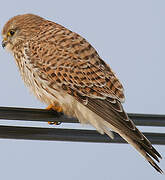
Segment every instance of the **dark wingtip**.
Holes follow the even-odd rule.
[[[158,151],[152,146],[152,149],[155,154],[161,159],[162,159],[162,157]]]
[[[152,166],[156,169],[159,173],[164,174],[164,171],[154,162],[152,163],[148,161],[151,165]]]

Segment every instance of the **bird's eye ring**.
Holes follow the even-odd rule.
[[[11,30],[6,34],[9,36],[13,36],[15,34],[15,30]]]

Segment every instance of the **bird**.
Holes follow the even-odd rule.
[[[2,46],[13,55],[21,76],[25,84],[36,97],[49,107],[46,109],[52,109],[78,119],[80,123],[91,124],[100,134],[107,134],[110,138],[114,138],[113,132],[117,133],[137,150],[158,172],[163,174],[163,170],[156,163],[162,158],[158,151],[153,147],[151,143],[138,129],[124,110],[122,104],[125,100],[124,89],[118,78],[107,63],[101,58],[95,48],[83,37],[59,24],[34,14],[23,14],[12,17],[7,21],[2,30]]]

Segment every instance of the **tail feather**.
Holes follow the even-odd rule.
[[[152,160],[152,162],[148,160],[148,161],[151,165],[151,166],[155,168],[159,173],[164,174],[164,173],[160,167]],[[151,158],[150,157],[150,159],[151,159]]]
[[[77,104],[76,115],[80,122],[90,123],[92,125],[102,134],[106,133],[109,137],[113,138],[113,134],[111,130],[116,132],[130,144],[152,165],[159,173],[163,173],[163,172],[159,166],[154,162],[154,158],[157,162],[159,162],[159,158],[161,158],[161,156],[152,145],[150,141],[143,135],[129,118],[122,108],[121,104],[118,103],[118,106],[115,108],[111,106],[114,105],[110,102],[105,100],[95,99],[89,98],[88,100],[87,109],[83,104],[79,103]]]
[[[137,129],[132,120],[131,121],[125,112],[121,104],[118,100],[114,100],[113,103],[109,99],[103,100],[99,99],[95,99],[89,98],[88,101],[87,107],[99,116],[103,118],[109,125],[105,124],[106,128],[111,127],[112,130],[116,132],[130,144],[151,164],[158,172],[163,173],[163,172],[160,168],[154,161],[154,159],[158,162],[159,162],[159,158],[161,158],[161,156],[152,145],[150,141]]]
[[[141,142],[138,142],[125,135],[122,134],[122,137],[129,143],[144,157],[151,165],[152,166],[156,169],[159,173],[164,174],[163,170],[157,165],[151,157],[153,157],[158,163],[159,161],[158,156],[159,158],[163,158],[161,156],[152,145],[151,148],[150,148],[146,146]]]
[[[158,162],[159,162],[158,156],[159,158],[162,157],[158,155],[160,154],[155,150],[153,146],[149,147],[144,144],[145,143],[135,141],[133,141],[139,145],[139,147],[140,147],[146,151],[146,153],[147,153],[152,157]]]

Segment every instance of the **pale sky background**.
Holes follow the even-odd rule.
[[[102,58],[110,65],[120,79],[125,88],[126,101],[124,107],[127,112],[136,113],[142,113],[165,114],[165,84],[164,80],[165,72],[165,8],[165,0],[104,0],[100,1],[96,0],[51,0],[41,1],[30,0],[26,1],[20,0],[13,1],[1,1],[0,12],[0,26],[1,30],[6,21],[11,17],[18,14],[29,13],[34,13],[63,25],[85,37],[97,50]],[[0,140],[0,178],[4,180],[30,180],[43,180],[47,179],[52,180],[56,179],[65,180],[85,180],[92,179],[96,180],[125,179],[138,179],[163,180],[165,177],[158,174],[130,145],[124,144],[102,144],[82,143],[60,142],[35,141],[13,140]],[[14,61],[13,57],[0,47],[0,81],[1,85],[0,94],[0,106],[9,106],[26,107],[45,108],[45,105],[42,104],[31,95],[24,85],[20,77]],[[158,151],[165,157],[165,151],[165,146],[155,146]],[[161,168],[165,170],[165,158],[160,163]],[[45,123],[35,124],[24,123],[30,125],[48,126]],[[21,126],[22,122],[12,122],[9,124]],[[153,128],[159,132],[164,132],[163,128]],[[152,128],[144,129],[147,130],[154,130]]]

